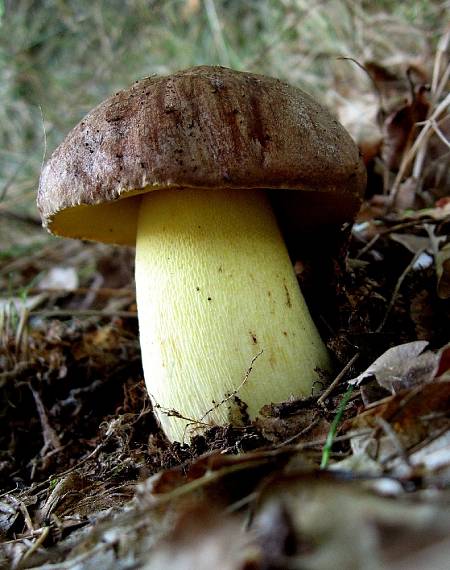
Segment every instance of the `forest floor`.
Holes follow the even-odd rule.
[[[403,68],[366,64],[374,88],[369,110],[378,116],[377,127],[360,130],[344,105],[337,112],[360,146],[368,171],[368,188],[358,219],[333,234],[333,246],[324,254],[325,234],[317,235],[317,245],[293,261],[301,288],[334,362],[335,373],[307,398],[267,405],[256,420],[241,427],[213,427],[188,443],[168,443],[155,422],[142,375],[134,284],[134,250],[47,237],[34,217],[3,208],[0,240],[20,233],[21,239],[0,255],[0,387],[3,394],[0,417],[0,567],[19,569],[212,568],[231,569],[445,569],[450,555],[450,202],[449,31],[442,38],[428,69],[412,62]]]

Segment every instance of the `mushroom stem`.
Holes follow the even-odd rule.
[[[173,410],[183,417],[209,424],[238,423],[245,406],[250,418],[254,418],[263,405],[310,394],[313,382],[319,378],[318,369],[329,369],[329,358],[300,291],[286,248],[266,193],[261,190],[244,190],[170,189],[151,192],[142,197],[138,222],[136,250],[136,284],[141,344],[145,379],[163,429],[170,439],[182,441],[186,434],[187,420],[166,413]],[[245,382],[243,380],[252,361],[260,352]],[[237,398],[228,396],[236,391]]]

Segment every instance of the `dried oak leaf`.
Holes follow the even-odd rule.
[[[383,126],[383,137],[382,158],[389,171],[397,171],[404,154],[412,144],[417,134],[417,130],[416,123],[426,120],[430,105],[427,96],[427,89],[423,84],[414,90],[413,97],[401,107],[388,115]]]
[[[429,381],[434,378],[439,365],[440,355],[430,352],[422,353],[429,343],[426,341],[415,341],[393,347],[389,349],[378,358],[363,372],[357,377],[352,380],[348,383],[358,386],[365,380],[375,377],[379,385],[393,393],[398,389],[404,388]]]
[[[450,411],[450,381],[442,380],[401,391],[390,397],[384,399],[380,403],[361,413],[349,422],[352,429],[372,428],[379,429],[381,421],[389,425],[404,448],[408,449],[422,441],[436,428],[435,422],[441,422]]]
[[[196,485],[199,489],[221,481],[231,475],[235,475],[243,480],[245,473],[250,474],[254,481],[263,477],[275,467],[284,465],[291,451],[286,448],[286,454],[278,453],[272,454],[270,450],[250,452],[240,455],[225,455],[218,451],[205,454],[199,457],[188,465],[183,465],[161,471],[148,479],[145,483],[138,487],[138,493],[144,497],[151,493],[152,499],[160,500],[164,497],[169,498],[174,494],[179,495],[183,493],[182,489],[188,492]]]

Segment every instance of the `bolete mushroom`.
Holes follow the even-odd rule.
[[[337,224],[352,218],[360,203],[360,195],[365,183],[365,171],[356,146],[342,126],[312,97],[278,79],[217,67],[199,66],[166,77],[146,77],[98,105],[71,132],[43,167],[37,200],[45,227],[56,235],[136,246],[136,283],[141,347],[146,383],[164,431],[171,440],[183,440],[187,425],[224,424],[241,408],[253,419],[264,404],[308,394],[321,369],[329,369],[329,356],[313,322],[299,288],[282,235],[294,236],[313,224]]]

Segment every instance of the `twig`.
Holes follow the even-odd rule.
[[[435,133],[443,143],[445,145],[450,149],[450,142],[440,128],[438,124],[434,119],[432,122],[432,126]]]
[[[243,379],[237,388],[230,393],[219,402],[216,403],[208,410],[198,420],[186,417],[176,410],[163,408],[162,406],[158,404],[151,394],[149,395],[154,403],[153,406],[161,411],[166,415],[182,419],[188,422],[185,427],[183,437],[183,442],[187,431],[191,426],[197,425],[205,427],[212,427],[212,425],[204,421],[207,416],[216,409],[221,406],[235,396],[236,396],[246,382],[253,368],[254,363],[264,351],[262,348],[261,351],[252,358],[250,365],[245,374]]]
[[[26,331],[26,327],[28,320],[29,311],[25,306],[21,312],[19,323],[16,331],[15,340],[15,350],[16,356],[20,356],[21,352],[23,338]]]
[[[31,369],[33,365],[31,361],[20,361],[15,364],[13,368],[0,373],[0,388],[1,388],[10,381],[15,379],[20,376],[25,372]]]
[[[408,457],[406,451],[401,443],[397,434],[390,424],[382,417],[377,417],[376,422],[380,428],[391,442],[396,450],[396,457],[400,456],[409,467],[410,462]]]
[[[26,506],[24,502],[23,501],[19,501],[19,507],[25,522],[26,526],[31,533],[35,531],[30,515]]]
[[[92,452],[90,452],[87,456],[83,458],[74,465],[64,471],[50,476],[45,480],[39,483],[36,483],[31,490],[33,494],[35,493],[38,495],[46,490],[47,485],[51,483],[52,480],[59,479],[67,475],[76,470],[96,455],[106,444],[109,440],[111,434],[106,434],[105,440],[99,443]],[[23,493],[29,492],[30,490],[25,489]]]
[[[297,439],[301,437],[310,431],[318,424],[319,420],[319,418],[317,418],[313,421],[307,426],[304,429],[287,439],[282,442],[275,445],[275,449],[278,448],[284,447],[290,444]]]
[[[433,129],[429,129],[423,139],[421,146],[418,148],[416,157],[414,161],[413,167],[411,172],[412,178],[418,181],[421,175],[427,154],[428,150],[428,143],[433,133]],[[415,126],[420,126],[419,124]]]
[[[44,292],[50,294],[57,294],[72,295],[76,294],[83,295],[91,291],[91,287],[78,287],[73,289],[69,289],[62,287],[32,287],[27,290],[30,295]],[[109,288],[101,287],[95,290],[95,291],[98,296],[104,296],[115,297],[128,296],[135,297],[135,290],[126,288]],[[12,296],[17,295],[22,289],[14,289],[10,292]]]
[[[385,314],[383,319],[376,331],[377,333],[381,332],[384,327],[392,309],[397,298],[400,289],[402,285],[405,278],[416,262],[422,254],[427,248],[420,248],[416,253],[408,265],[402,273],[399,278],[396,285],[392,296]]]
[[[44,445],[41,451],[41,456],[44,457],[48,449],[59,449],[61,445],[59,438],[55,431],[50,425],[46,411],[44,405],[40,396],[38,392],[37,392],[30,383],[30,389],[33,395],[40,420],[41,424],[43,437],[44,441]]]
[[[344,376],[350,368],[360,356],[360,354],[358,351],[347,363],[341,371],[336,377],[330,385],[323,393],[318,399],[317,402],[320,405],[324,405],[324,402],[339,383]]]
[[[379,239],[381,234],[379,233],[373,236],[370,240],[358,253],[355,258],[356,259],[360,259],[363,255],[369,251],[378,240]]]
[[[431,91],[436,98],[437,99],[439,95],[438,85],[440,82],[439,78],[442,65],[441,65],[448,48],[449,43],[450,39],[450,27],[444,34],[440,39],[437,46],[436,55],[434,62],[432,78],[431,87]]]
[[[16,538],[6,541],[2,541],[2,545],[13,544],[24,541],[25,540],[29,540],[34,538],[42,533],[45,527],[41,528],[39,528],[29,533],[23,534],[15,534]]]
[[[368,77],[376,94],[378,99],[378,103],[381,111],[383,110],[383,97],[377,82],[376,82],[371,74],[367,68],[357,60],[355,58],[346,56],[340,56],[335,59],[339,60],[350,61],[362,70]]]
[[[260,494],[258,490],[250,493],[242,498],[236,501],[224,509],[225,514],[231,514],[237,512],[251,503],[256,502]]]
[[[431,115],[426,121],[424,126],[411,147],[403,157],[400,167],[390,192],[390,197],[391,203],[393,203],[401,184],[403,178],[409,166],[417,154],[418,150],[429,137],[433,122],[450,105],[450,93],[445,98],[435,109]],[[416,169],[414,169],[416,178],[417,174]]]
[[[80,310],[88,310],[92,305],[97,297],[97,292],[100,288],[104,281],[103,275],[97,273],[94,278],[92,283],[85,295],[80,304]]]
[[[260,352],[255,355],[252,359],[250,365],[245,374],[243,379],[237,388],[227,395],[224,399],[217,403],[204,414],[200,419],[201,422],[204,418],[217,408],[221,406],[235,396],[236,396],[241,389],[247,381],[249,376],[253,369],[253,366],[256,360],[263,354],[264,350],[261,348]]]
[[[30,515],[26,506],[24,502],[10,494],[10,491],[1,496],[5,496],[15,507],[19,509],[23,517],[25,525],[27,528],[29,533],[33,533],[35,531]]]
[[[439,430],[429,435],[423,440],[416,443],[412,445],[407,448],[408,457],[413,454],[425,448],[432,443],[448,433],[448,424],[442,426]],[[442,412],[442,414],[436,414],[436,417],[432,419],[448,418],[448,412]],[[420,416],[420,420],[424,420],[424,416]]]
[[[21,563],[27,559],[43,544],[49,533],[50,528],[47,526],[42,528],[42,531],[38,537],[29,549],[24,554],[21,559]]]
[[[31,311],[47,300],[48,296],[46,293],[41,293],[33,297],[28,299],[27,303],[23,305],[23,307],[20,314],[20,318],[15,337],[15,346],[16,354],[20,355],[22,343],[23,336],[27,329],[27,325],[29,316]]]
[[[178,419],[181,419],[188,422],[188,425],[193,425],[197,424],[206,427],[213,427],[209,424],[201,421],[201,419],[197,420],[193,418],[184,415],[177,411],[176,409],[166,408],[157,403],[152,394],[150,392],[150,396],[153,403],[153,408],[160,410],[162,414],[168,417],[174,417]]]
[[[77,310],[73,309],[59,310],[53,310],[30,311],[29,316],[38,316],[50,318],[57,317],[55,318],[64,317],[109,317],[132,318],[137,318],[137,313],[130,311],[101,310]]]

